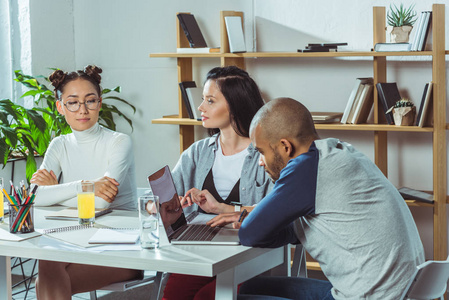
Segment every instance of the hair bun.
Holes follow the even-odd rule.
[[[101,77],[100,73],[102,73],[102,69],[101,68],[94,65],[89,65],[84,68],[84,72],[85,74],[93,79],[99,84],[101,83]]]
[[[56,70],[49,76],[49,80],[50,80],[52,85],[54,86],[55,90],[57,90],[64,80],[67,74],[68,73],[61,71],[63,70]]]

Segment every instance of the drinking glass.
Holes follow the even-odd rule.
[[[78,214],[79,224],[93,224],[95,221],[95,205],[94,186],[94,182],[90,181],[82,181],[77,195],[78,199]]]
[[[159,214],[158,216],[159,208],[159,197],[150,193],[138,197],[138,202],[139,215],[140,227],[140,243],[142,248],[147,249],[154,249],[159,247]]]

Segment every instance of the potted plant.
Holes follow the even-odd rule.
[[[26,177],[28,182],[37,168],[35,158],[36,155],[44,155],[50,143],[51,139],[57,136],[71,132],[71,128],[66,122],[64,117],[57,112],[56,107],[56,100],[52,91],[44,84],[38,81],[38,79],[50,83],[46,76],[32,76],[23,74],[19,69],[15,73],[15,81],[26,86],[29,90],[22,95],[21,98],[29,96],[33,97],[34,101],[34,108],[26,108],[7,99],[0,100],[0,157],[1,163],[5,166],[9,159],[18,158],[26,159]],[[133,105],[116,95],[122,90],[119,86],[112,89],[104,88],[102,92],[103,101],[99,116],[99,123],[103,126],[112,130],[116,131],[116,124],[114,120],[114,116],[124,118],[133,129],[132,120],[122,112],[114,105],[109,102],[113,101],[120,102],[130,107],[135,114],[136,109]]]
[[[415,117],[416,113],[416,108],[412,101],[411,101],[407,99],[402,99],[398,101],[397,101],[394,106],[390,108],[387,112],[388,113],[392,110],[395,125],[400,126],[409,126],[414,124]]]
[[[395,43],[407,43],[409,40],[409,36],[417,17],[416,18],[417,13],[414,9],[414,4],[407,8],[402,4],[398,7],[394,5],[390,5],[390,9],[387,14],[387,22],[389,26],[387,26],[387,30],[390,34],[390,42]]]

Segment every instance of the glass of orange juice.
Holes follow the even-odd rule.
[[[78,214],[79,224],[93,224],[95,221],[95,205],[94,186],[94,182],[90,181],[82,181],[77,195],[78,201]]]

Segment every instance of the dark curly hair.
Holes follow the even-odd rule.
[[[247,72],[235,66],[229,66],[225,67],[216,67],[210,70],[207,75],[206,80],[214,80],[227,102],[229,108],[231,125],[237,134],[244,137],[249,137],[249,130],[252,119],[256,113],[264,104],[264,102],[257,85]],[[219,132],[219,129],[215,128],[207,130],[211,136],[212,135]]]
[[[66,84],[76,79],[81,78],[90,82],[93,84],[99,96],[101,96],[101,92],[102,90],[100,85],[102,69],[94,65],[89,65],[84,68],[84,70],[80,70],[68,73],[61,70],[55,70],[49,77],[49,79],[54,88],[54,93],[57,100],[61,100],[61,95]]]

